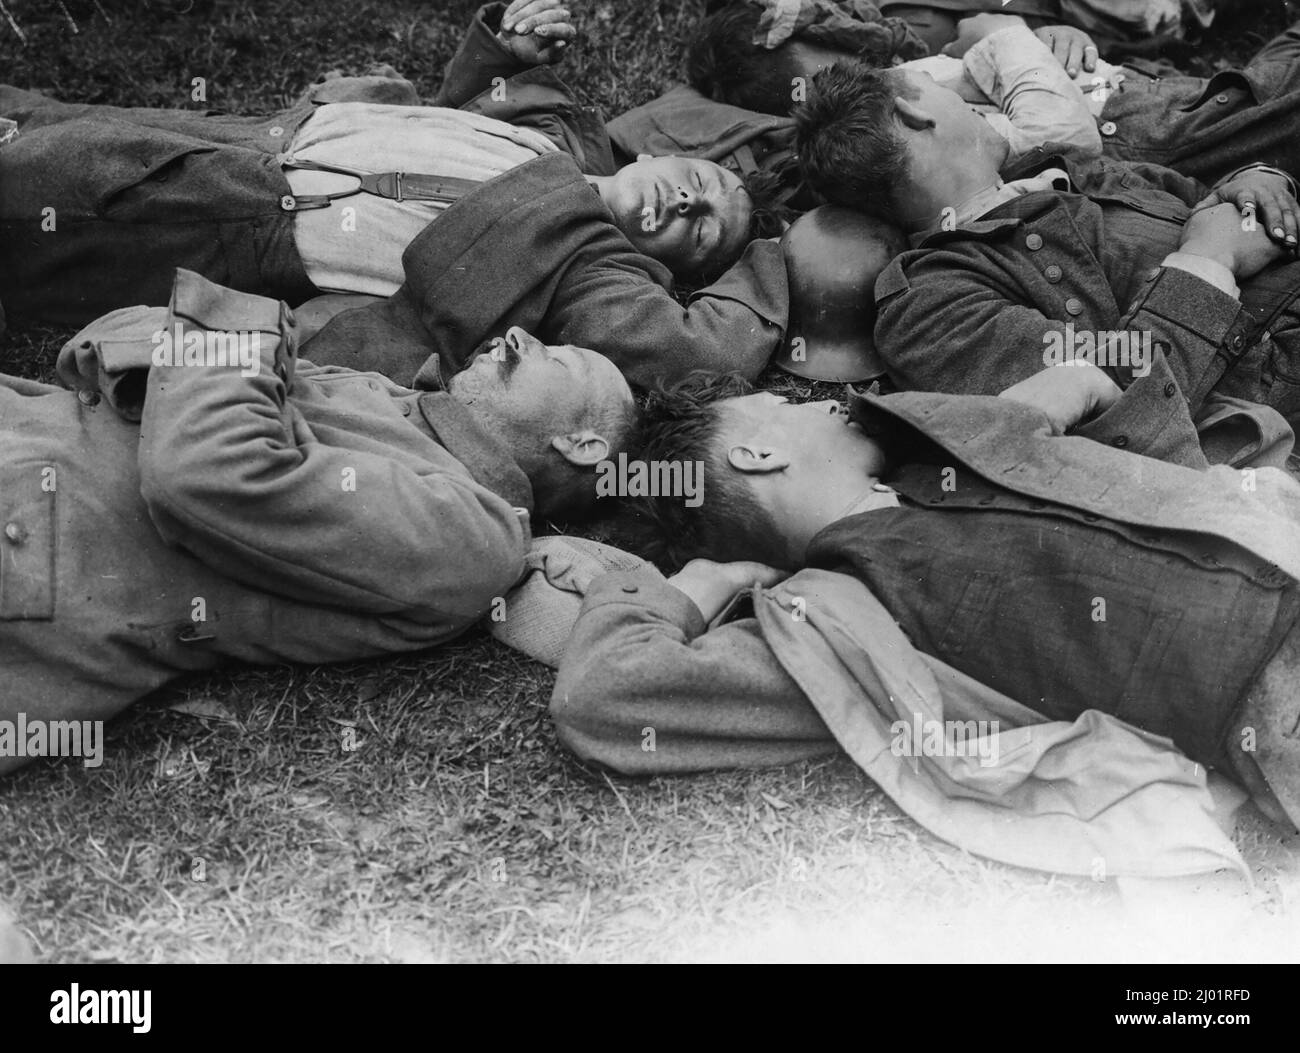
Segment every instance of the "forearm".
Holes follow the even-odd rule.
[[[1188,269],[1176,265],[1178,254],[1172,254],[1169,262],[1154,273],[1116,326],[1144,336],[1153,346],[1163,349],[1172,381],[1176,383],[1194,417],[1208,393],[1246,348],[1251,323],[1241,304],[1230,291]]]
[[[614,361],[632,384],[647,387],[658,381],[673,382],[694,370],[735,371],[754,380],[780,345],[788,322],[788,287],[783,254],[777,242],[755,241],[737,264],[715,283],[693,295],[685,307],[653,277],[662,269],[629,249],[592,260],[588,267],[570,267],[557,293],[548,321],[553,339],[596,349]]]
[[[1081,91],[1044,44],[1025,26],[1013,26],[987,36],[967,52],[964,61],[965,76],[1001,110],[1006,122],[992,122],[1009,140],[1015,157],[1045,142],[1067,142],[1091,153],[1100,153],[1101,142],[1094,118]]]
[[[500,83],[530,67],[510,52],[496,36],[507,4],[503,3],[489,3],[477,11],[457,51],[446,68],[442,85],[432,105],[460,108],[479,95],[492,89],[495,82]]]
[[[334,604],[376,614],[396,613],[466,622],[481,614],[520,575],[528,528],[507,501],[476,483],[461,465],[439,449],[431,449],[424,465],[371,450],[348,449],[321,443],[287,393],[293,367],[292,339],[282,326],[278,304],[206,284],[191,289],[181,279],[173,296],[172,322],[200,341],[231,323],[246,327],[235,336],[260,349],[252,371],[213,364],[156,363],[150,371],[139,449],[141,491],[159,536],[237,581],[305,602]]]
[[[551,707],[561,740],[580,756],[627,773],[659,773],[780,764],[825,754],[837,748],[834,740],[801,691],[768,648],[752,618],[708,631],[696,605],[682,592],[649,574],[610,574],[591,586],[560,666]]]

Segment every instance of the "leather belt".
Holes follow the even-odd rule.
[[[346,190],[316,195],[283,195],[280,204],[283,211],[298,211],[328,207],[335,200],[365,193],[397,201],[409,200],[434,201],[451,204],[481,185],[478,181],[438,175],[398,172],[372,173],[306,160],[291,160],[281,163],[284,169],[319,171],[348,176],[357,179],[359,185]]]

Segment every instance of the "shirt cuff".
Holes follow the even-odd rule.
[[[1162,266],[1175,268],[1191,274],[1209,283],[1235,299],[1240,299],[1240,290],[1231,271],[1221,263],[1199,255],[1176,251],[1167,255],[1162,262]]]

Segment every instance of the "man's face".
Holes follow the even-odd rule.
[[[878,476],[884,467],[884,456],[879,445],[850,420],[847,409],[836,400],[795,403],[772,392],[757,392],[718,403],[724,410],[718,441],[729,446],[736,442],[753,443],[774,449],[789,459],[791,474],[818,473],[826,466],[835,466],[837,471],[847,467],[859,475]]]
[[[699,159],[675,157],[643,158],[617,171],[602,195],[617,224],[637,250],[660,261],[680,277],[719,272],[738,259],[748,239],[753,204],[739,177],[715,163]]]
[[[886,464],[882,448],[853,423],[837,401],[796,404],[767,391],[717,402],[719,417],[713,457],[718,470],[739,474],[786,552],[784,565],[797,566],[802,562],[808,543],[818,532],[851,512],[882,473]]]
[[[548,346],[519,327],[512,327],[507,334],[484,345],[467,367],[450,379],[447,390],[492,427],[517,455],[536,456],[549,447],[552,437],[568,435],[593,426],[593,422],[617,418],[618,410],[633,403],[631,390],[615,364],[592,350],[565,345]]]

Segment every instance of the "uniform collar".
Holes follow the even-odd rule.
[[[516,507],[533,511],[534,504],[532,488],[527,476],[504,445],[484,428],[468,409],[446,392],[422,392],[418,399],[420,413],[436,441],[467,469],[476,481]]]

